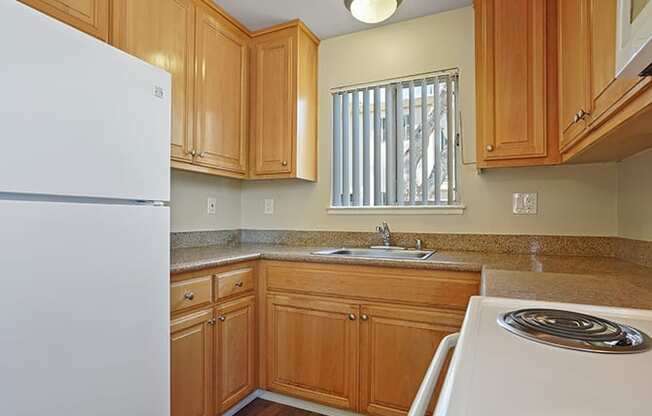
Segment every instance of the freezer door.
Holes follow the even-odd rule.
[[[169,209],[164,207],[106,205],[0,200],[0,292],[3,298],[0,305],[0,415],[27,416],[47,415],[52,416],[163,416],[169,414]]]
[[[15,1],[0,1],[0,49],[2,56],[0,68],[0,147],[3,156],[0,165],[0,192],[79,196],[104,198],[169,201],[170,81],[169,74]]]

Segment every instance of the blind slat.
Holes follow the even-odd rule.
[[[371,185],[370,181],[371,177],[371,165],[370,161],[371,157],[370,138],[370,90],[364,90],[363,93],[363,168],[362,172],[363,174],[363,205],[368,206],[370,205],[370,199]]]
[[[453,200],[454,159],[455,152],[454,125],[454,121],[452,107],[452,91],[451,76],[446,76],[447,94],[447,165],[448,167],[447,171],[448,175],[447,198],[447,204],[452,204]]]
[[[397,205],[404,205],[404,194],[405,190],[404,177],[404,150],[405,128],[403,121],[403,88],[400,84],[397,86],[396,99],[396,147],[396,173],[395,177],[396,181],[396,201]]]
[[[427,205],[428,201],[428,148],[430,133],[430,124],[428,118],[428,95],[427,82],[424,78],[421,85],[421,165],[422,166],[421,173],[422,177],[421,198],[422,204]]]
[[[381,196],[381,117],[381,100],[380,87],[376,87],[374,90],[374,205],[382,205],[383,203]]]
[[[415,91],[415,87],[414,82],[410,82],[409,85],[409,165],[409,181],[407,185],[409,188],[409,197],[410,205],[414,205],[416,198],[416,178],[417,156],[416,133],[415,118],[416,120]]]
[[[386,126],[385,130],[386,152],[386,205],[396,205],[396,140],[395,133],[394,100],[393,101],[394,91],[396,90],[395,86],[391,85],[385,88],[386,96],[385,104],[386,110],[386,115],[385,120]]]
[[[350,206],[350,169],[351,169],[349,152],[350,144],[350,115],[349,94],[345,93],[342,97],[342,206]]]
[[[435,136],[434,145],[434,156],[435,160],[434,167],[434,188],[435,204],[441,204],[441,184],[442,170],[441,163],[442,155],[441,138],[442,136],[441,131],[440,114],[441,110],[440,105],[440,90],[439,85],[440,83],[438,77],[434,81],[434,128],[433,126]]]
[[[342,170],[341,149],[341,94],[334,94],[333,97],[333,167],[332,178],[333,182],[332,203],[333,206],[341,206],[341,174]]]
[[[352,172],[353,204],[355,206],[359,206],[361,201],[360,195],[361,197],[360,166],[360,158],[361,154],[360,149],[360,100],[359,102],[360,91],[356,90],[352,94]]]
[[[458,111],[459,87],[459,79],[457,76],[453,76],[453,92],[454,96],[452,102],[453,106],[452,110],[455,120],[454,151],[455,149],[453,161],[455,167],[454,170],[454,178],[453,183],[454,189],[454,194],[453,201],[458,204],[461,200],[460,190],[459,187],[460,173],[461,165],[460,167],[461,151],[461,128],[460,111]]]

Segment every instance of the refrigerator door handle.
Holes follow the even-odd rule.
[[[414,400],[411,406],[407,416],[424,416],[426,413],[439,377],[441,370],[450,350],[456,346],[459,337],[459,333],[454,333],[445,337],[441,342],[428,368]]]

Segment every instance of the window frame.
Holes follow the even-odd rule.
[[[458,215],[463,214],[466,207],[463,203],[461,188],[461,171],[463,146],[462,139],[460,96],[460,72],[458,67],[444,70],[435,71],[403,77],[367,83],[334,88],[330,89],[331,101],[331,118],[332,122],[331,141],[331,179],[329,205],[327,209],[327,213],[336,215],[361,214],[379,215],[383,214],[416,215],[429,214]],[[451,171],[454,179],[452,195],[456,198],[451,203],[448,198],[449,192],[446,198],[446,203],[440,203],[434,202],[429,198],[425,204],[412,196],[413,204],[404,199],[402,203],[397,200],[395,205],[366,205],[361,199],[358,205],[335,205],[336,180],[342,176],[343,169],[336,175],[335,161],[336,145],[335,135],[337,128],[343,129],[342,113],[336,118],[337,107],[335,103],[335,96],[342,93],[353,100],[353,96],[364,90],[363,98],[367,93],[373,98],[375,89],[381,90],[390,87],[395,98],[404,93],[405,89],[409,84],[408,91],[413,91],[425,84],[427,88],[435,83],[441,86],[442,78],[447,84],[447,99],[450,98],[447,104],[447,111],[453,108],[452,118],[447,115],[446,131],[450,128],[448,121],[452,121],[454,135],[452,139],[447,138],[448,144],[453,144],[454,150],[451,158],[446,159],[446,172]],[[395,142],[399,129],[396,124],[399,116],[396,108],[390,118]],[[368,112],[367,117],[359,116],[357,125],[365,124],[365,118],[370,119],[369,123],[373,125],[377,95],[374,99],[374,117]],[[363,142],[359,134],[349,134],[347,139],[352,142],[345,147],[353,146],[354,137],[357,137],[358,141]],[[423,168],[423,159],[421,159],[422,165],[416,175],[410,171],[409,179],[418,184],[417,176]],[[372,146],[367,150],[376,160],[373,134],[370,133]],[[388,147],[388,136],[381,134],[381,146]],[[396,147],[392,153],[387,150],[385,154],[394,156],[398,154],[398,143],[392,143]],[[381,122],[383,133],[386,128],[387,117],[382,117]],[[355,199],[355,190],[351,190],[350,203]],[[361,106],[365,106],[364,99],[356,99]],[[374,174],[374,184],[368,192],[374,192],[376,178]],[[365,186],[364,181],[358,193],[364,193]],[[359,166],[364,159],[364,155],[358,157],[362,159],[356,162]],[[353,179],[353,175],[348,175],[349,183],[343,182],[348,185]],[[349,104],[344,99],[340,99],[340,112],[342,103]],[[340,149],[339,162],[342,163],[341,154],[345,146]],[[369,174],[374,173],[372,168],[368,166]],[[353,123],[353,118],[349,116],[348,123]],[[388,162],[385,160],[384,169],[388,168]],[[396,103],[390,102],[389,108],[393,107]],[[388,172],[384,171],[380,176],[386,176]],[[365,171],[363,166],[361,175],[365,175]],[[363,145],[357,144],[358,151]],[[339,186],[340,190],[343,185],[341,180]],[[385,188],[384,196],[389,191]],[[440,132],[445,131],[440,126]],[[441,158],[441,154],[434,153]],[[410,112],[401,114],[405,116]],[[412,123],[412,126],[420,124]],[[340,144],[343,142],[340,136]],[[406,186],[415,187],[411,184]],[[409,95],[416,95],[414,92]],[[398,177],[398,172],[394,175]],[[402,142],[405,143],[405,137]],[[448,90],[449,86],[452,91]],[[429,191],[421,191],[426,193]]]

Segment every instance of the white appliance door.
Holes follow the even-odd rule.
[[[169,208],[162,207],[0,200],[0,292],[2,299],[0,306],[0,415],[15,416],[127,416],[169,416],[169,222]]]
[[[143,200],[169,201],[170,74],[158,69],[15,1],[0,1],[0,137],[2,156],[0,167],[0,192]]]

